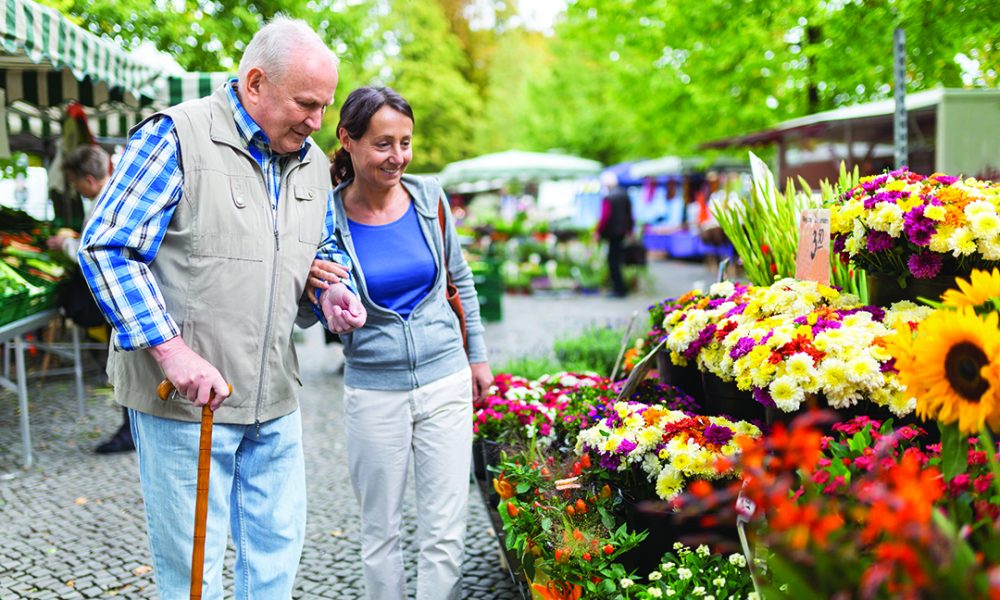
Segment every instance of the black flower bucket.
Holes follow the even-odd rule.
[[[704,414],[710,416],[726,416],[733,420],[741,420],[762,424],[766,422],[767,416],[766,407],[754,399],[751,392],[740,390],[734,382],[726,382],[713,373],[701,373],[706,401],[702,404]]]
[[[716,549],[732,552],[739,549],[739,538],[734,514],[731,522],[720,522],[717,518],[704,515],[684,515],[672,511],[667,502],[642,500],[635,497],[629,490],[619,489],[618,493],[622,501],[621,509],[624,522],[631,531],[647,531],[648,535],[637,547],[621,556],[621,562],[627,571],[635,571],[641,578],[658,569],[662,556],[673,549],[674,544],[678,542],[693,548],[700,544],[706,544]],[[730,482],[722,482],[717,484],[724,486]],[[706,517],[711,521],[706,523]]]
[[[901,286],[897,277],[869,272],[866,277],[868,294],[868,305],[887,307],[896,302],[907,300],[921,305],[919,298],[925,298],[929,300],[938,301],[943,293],[948,289],[957,288],[954,275],[942,275],[929,279],[918,279],[910,277],[905,279],[905,287]]]

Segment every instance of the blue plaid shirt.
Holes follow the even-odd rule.
[[[83,235],[79,255],[81,268],[102,310],[114,328],[116,346],[127,351],[157,345],[179,335],[180,328],[166,311],[165,302],[148,266],[155,257],[182,193],[183,175],[177,160],[178,137],[170,117],[161,116],[146,123],[132,136],[118,165],[99,199]],[[271,153],[267,136],[244,109],[236,94],[234,77],[227,85],[228,97],[238,131],[249,152],[260,166],[272,197],[272,207],[276,209],[280,191],[281,173],[288,157]],[[317,257],[344,265],[350,271],[350,256],[339,247],[334,236],[335,222],[331,190],[328,200],[323,241],[317,251]],[[299,152],[300,159],[308,152],[311,142],[308,138]],[[355,291],[353,279],[347,284]]]

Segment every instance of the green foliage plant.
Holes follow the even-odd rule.
[[[770,170],[762,160],[750,151],[753,184],[751,196],[740,202],[724,202],[713,207],[712,212],[741,258],[748,278],[755,285],[768,286],[777,279],[795,276],[796,259],[800,213],[803,209],[818,207],[819,203],[806,193],[797,193],[791,181],[787,181],[785,194],[780,194]]]
[[[606,326],[593,325],[586,328],[580,336],[558,339],[553,344],[554,351],[562,369],[570,372],[593,371],[604,376],[610,376],[615,364],[621,345],[623,332],[617,328]]]

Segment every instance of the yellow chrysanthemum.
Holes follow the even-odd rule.
[[[936,221],[941,221],[945,219],[947,213],[944,207],[940,205],[932,205],[926,207],[924,211],[924,216],[929,219]]]
[[[959,289],[950,289],[944,292],[942,301],[945,305],[957,307],[970,306],[981,306],[993,298],[1000,298],[1000,269],[995,268],[990,272],[979,270],[973,270],[968,281],[961,278],[956,278],[956,284]]]
[[[985,421],[995,431],[1000,430],[1000,334],[996,312],[980,317],[969,307],[963,307],[956,311],[937,311],[921,324],[909,349],[904,347],[896,362],[900,378],[917,401],[917,414],[925,419],[936,419],[946,424],[958,421],[959,429],[966,434],[978,434]]]

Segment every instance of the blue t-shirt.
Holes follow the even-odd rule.
[[[435,283],[436,267],[433,256],[420,228],[412,201],[405,214],[396,221],[381,225],[367,225],[348,220],[356,254],[362,270],[370,298],[375,304],[394,311],[407,318],[415,307],[427,294]]]

